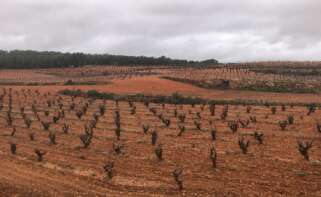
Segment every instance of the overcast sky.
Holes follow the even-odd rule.
[[[165,56],[175,58],[199,60],[203,59],[214,58],[220,61],[293,60],[321,60],[321,0],[315,0],[117,0],[0,0],[0,48],[5,50],[20,49],[49,50],[68,52],[104,53],[130,55]]]

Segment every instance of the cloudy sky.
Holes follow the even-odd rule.
[[[0,0],[0,48],[5,50],[20,49],[46,50],[94,53],[104,53],[130,55],[160,56],[164,55],[174,58],[201,60],[202,59],[215,58],[223,62],[232,61],[287,60],[321,60],[321,0],[197,0],[59,0]]]

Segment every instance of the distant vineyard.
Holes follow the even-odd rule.
[[[85,84],[86,82],[97,83],[101,83],[108,82],[113,79],[124,79],[134,77],[139,77],[157,74],[157,67],[133,67],[105,66],[84,66],[86,67],[72,68],[62,68],[58,69],[54,68],[48,69],[17,70],[0,70],[0,85],[19,85],[28,84],[32,85],[34,84],[43,85],[58,84],[62,84],[70,82],[77,84]]]
[[[188,83],[196,85],[200,87],[207,88],[211,88],[247,90],[274,92],[287,92],[310,93],[318,93],[321,89],[320,76],[305,76],[274,74],[268,74],[261,72],[257,72],[252,68],[231,68],[231,66],[228,66],[220,68],[204,68],[206,69],[191,68],[171,69],[171,72],[162,77],[169,79]]]
[[[232,64],[208,66],[184,66],[174,67],[161,65],[151,66],[119,66],[115,65],[101,66],[85,66],[73,68],[56,68],[23,70],[0,70],[0,85],[60,85],[64,84],[69,85],[85,85],[106,84],[115,79],[129,79],[133,77],[156,76],[180,82],[187,83],[203,88],[212,89],[251,90],[249,91],[276,92],[311,93],[317,93],[321,92],[321,76],[315,73],[321,72],[320,64],[295,65],[289,64],[258,64]]]

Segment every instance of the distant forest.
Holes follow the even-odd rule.
[[[77,67],[85,65],[117,65],[121,66],[123,65],[127,66],[134,65],[141,66],[158,65],[181,66],[190,66],[199,65],[203,66],[212,65],[218,64],[218,61],[214,59],[211,59],[203,61],[195,61],[181,60],[168,58],[163,56],[158,58],[153,57],[137,56],[112,55],[108,54],[95,54],[75,53],[71,53],[51,52],[47,51],[43,52],[27,50],[18,50],[8,51],[0,50],[0,69],[16,69],[21,68],[25,69],[38,68],[51,68],[68,67],[72,66]]]

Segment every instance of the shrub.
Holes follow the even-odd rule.
[[[133,106],[131,109],[131,115],[134,115],[136,112],[136,106]]]
[[[8,110],[6,114],[6,118],[7,124],[8,126],[12,126],[13,120],[11,113],[11,110]]]
[[[120,128],[121,123],[120,122],[120,114],[118,110],[115,111],[115,116],[114,121],[117,128]]]
[[[95,118],[94,120],[90,120],[89,125],[89,127],[94,128],[96,128],[96,126],[98,122]]]
[[[283,121],[279,121],[279,125],[282,131],[284,131],[286,128],[288,124],[289,123],[285,120]]]
[[[199,112],[197,112],[196,115],[198,119],[201,119],[201,113]]]
[[[58,122],[60,118],[60,114],[56,115],[58,116],[53,116],[53,122],[56,123]]]
[[[160,161],[163,160],[163,149],[161,144],[159,144],[155,149],[155,153],[159,161],[160,159]]]
[[[41,121],[41,119],[38,113],[35,114],[38,121]]]
[[[105,172],[107,175],[108,179],[112,179],[115,173],[114,170],[114,163],[113,161],[109,161],[106,165],[103,166],[103,168]]]
[[[83,111],[80,110],[76,112],[76,116],[77,116],[80,121],[81,119],[81,118],[83,115],[84,114]]]
[[[215,114],[215,104],[210,104],[210,109],[209,107],[210,111],[211,116],[214,116]]]
[[[250,107],[252,106],[247,106],[246,111],[248,113],[250,113],[252,108]]]
[[[215,141],[216,139],[216,135],[217,131],[216,128],[211,128],[211,135],[212,141]]]
[[[47,107],[50,108],[52,106],[52,102],[49,100],[47,100],[46,103],[47,103]]]
[[[321,133],[321,124],[319,123],[317,123],[316,126],[317,131],[320,133]]]
[[[84,148],[88,148],[91,143],[92,137],[93,137],[92,134],[88,133],[86,133],[79,136],[79,137],[84,146]]]
[[[148,134],[147,133],[150,127],[148,124],[146,124],[142,125],[142,126],[144,134]]]
[[[47,118],[49,115],[49,111],[47,110],[45,110],[44,113]]]
[[[128,103],[130,108],[131,106],[131,109],[134,105],[133,101],[129,100]]]
[[[123,145],[119,143],[114,141],[113,144],[113,149],[114,153],[118,155],[122,153]]]
[[[58,105],[60,110],[61,109],[62,111],[63,106],[63,105],[64,104],[60,103]]]
[[[157,141],[158,137],[158,134],[156,130],[153,130],[151,137],[152,146],[153,145],[155,145]]]
[[[252,123],[256,123],[257,121],[256,116],[250,116],[249,118]]]
[[[69,107],[69,108],[71,111],[75,109],[76,106],[74,102],[72,102]]]
[[[60,114],[58,114],[60,118],[65,118],[65,111],[63,109],[58,113]]]
[[[117,138],[117,140],[120,140],[121,130],[119,127],[116,127],[115,132],[115,134]]]
[[[312,146],[312,141],[309,142],[305,141],[307,142],[298,141],[298,149],[301,154],[302,155],[303,155],[306,160],[309,160],[309,150]]]
[[[223,109],[222,113],[221,114],[221,120],[226,120],[226,119],[228,115],[228,106],[226,105]]]
[[[316,111],[316,104],[309,104],[308,106],[307,104],[308,111],[307,115],[309,116],[310,115]]]
[[[162,109],[165,109],[165,103],[162,103]]]
[[[181,135],[185,132],[185,128],[186,129],[184,125],[180,125],[178,126],[179,130],[178,136],[183,136]]]
[[[39,162],[43,161],[43,156],[47,153],[44,151],[42,151],[38,149],[35,149],[34,151],[37,157],[37,159]]]
[[[205,106],[204,102],[200,107],[201,111],[204,111]]]
[[[236,133],[238,129],[239,125],[238,126],[238,122],[234,121],[229,121],[228,124],[228,126],[233,133]]]
[[[13,127],[12,129],[11,136],[13,137],[15,135],[16,131],[16,127]]]
[[[10,150],[13,155],[17,154],[16,153],[16,151],[17,147],[16,144],[12,143],[10,145]]]
[[[272,106],[271,111],[273,115],[276,114],[276,106]]]
[[[183,181],[182,176],[183,170],[180,168],[176,169],[172,172],[172,174],[173,176],[175,181],[178,186],[179,190],[183,190]]]
[[[68,134],[69,130],[69,125],[65,123],[62,128],[63,133]]]
[[[258,144],[263,144],[263,140],[264,134],[262,133],[260,133],[256,131],[254,133],[254,138],[260,143]]]
[[[85,133],[89,135],[93,135],[93,128],[90,124],[86,124],[84,127],[84,129]]]
[[[23,114],[24,114],[25,108],[24,107],[20,107],[20,113]]]
[[[93,114],[93,118],[97,123],[99,119],[99,114],[95,113]]]
[[[212,162],[212,167],[215,168],[217,167],[217,155],[216,150],[214,146],[212,146],[210,152],[210,158]]]
[[[185,114],[179,114],[178,118],[181,123],[184,123],[186,118]]]
[[[294,124],[294,116],[291,114],[287,116],[288,122],[290,125]]]
[[[162,118],[162,122],[164,123],[166,127],[169,127],[171,122],[170,123],[170,119]]]
[[[32,133],[27,134],[29,135],[29,139],[32,141],[36,140],[35,139],[35,135],[36,134]]]
[[[53,132],[49,132],[49,135],[48,135],[50,142],[50,144],[55,145],[56,145],[56,134]]]
[[[194,120],[194,124],[197,129],[200,130],[201,130],[201,121],[200,123],[199,119],[195,119],[197,120]]]
[[[249,140],[244,140],[246,139],[242,136],[238,141],[239,146],[242,151],[243,154],[247,154],[248,149],[249,145]]]
[[[244,121],[240,119],[239,118],[239,122],[242,127],[243,128],[247,128],[250,123],[250,120],[248,119]]]
[[[176,119],[178,115],[177,108],[175,108],[174,111],[174,117],[176,117]]]
[[[25,119],[24,120],[25,124],[27,128],[30,128],[32,122],[31,119],[27,118]]]
[[[49,130],[50,124],[49,122],[45,122],[41,121],[41,123],[43,127],[44,130],[47,131]]]

